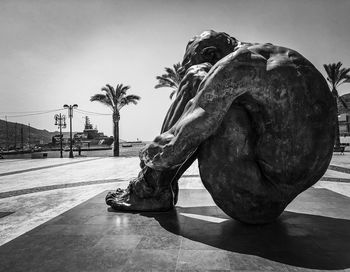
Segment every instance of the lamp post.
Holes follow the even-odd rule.
[[[23,138],[24,140],[23,136],[24,137],[23,133],[24,134],[23,132],[24,128],[22,123],[21,125],[21,149],[23,152],[24,146],[24,141]]]
[[[28,146],[29,150],[31,150],[30,145],[30,123],[28,123]]]
[[[8,125],[7,116],[5,116],[6,124],[6,141],[7,151],[9,151],[9,132]]]
[[[62,132],[62,127],[65,128],[66,128],[66,117],[60,113],[61,114],[56,114],[54,117],[55,121],[55,125],[57,125],[59,127],[60,131],[60,158],[63,158],[63,148],[62,143],[63,139]]]
[[[71,105],[67,105],[66,103],[63,107],[67,109],[68,109],[68,114],[70,121],[70,149],[69,158],[74,158],[73,153],[73,145],[72,128],[72,121],[73,113],[73,109],[78,107],[78,105],[77,104]]]
[[[15,151],[17,148],[17,121],[15,124]]]

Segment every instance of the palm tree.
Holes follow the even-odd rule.
[[[337,88],[342,84],[345,83],[349,83],[350,81],[350,68],[341,68],[342,64],[341,62],[337,62],[339,63],[325,64],[323,65],[325,70],[326,70],[327,76],[327,80],[329,83],[334,100],[336,104],[341,103],[346,109],[348,108],[344,100],[339,95]],[[337,117],[336,129],[336,133],[335,146],[338,149],[340,145],[340,141],[339,122]],[[337,106],[337,115],[338,117],[339,112],[339,108]]]
[[[113,128],[114,143],[113,156],[119,156],[119,130],[120,110],[125,106],[131,103],[136,105],[138,100],[140,100],[140,97],[136,95],[126,95],[127,90],[129,90],[131,86],[125,86],[119,83],[115,89],[110,85],[106,83],[106,86],[101,88],[101,91],[106,92],[103,94],[96,94],[91,97],[89,101],[97,101],[107,106],[112,109],[113,113],[113,120],[114,130]]]
[[[182,77],[179,72],[181,67],[181,65],[179,62],[175,64],[174,63],[173,68],[165,67],[165,69],[166,73],[160,76],[157,76],[156,79],[157,79],[159,84],[155,85],[156,90],[157,88],[168,87],[173,89],[173,90],[170,95],[170,99],[177,93],[179,85],[182,79]]]

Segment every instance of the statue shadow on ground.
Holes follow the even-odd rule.
[[[159,222],[160,226],[170,232],[183,237],[215,248],[237,253],[254,255],[274,261],[286,264],[305,268],[322,269],[344,269],[350,267],[350,260],[349,256],[350,248],[350,220],[285,211],[275,222],[264,225],[246,225],[228,217],[215,206],[203,206],[201,207],[176,207],[176,210],[164,213],[141,213],[141,216],[152,217]]]

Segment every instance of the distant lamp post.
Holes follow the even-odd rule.
[[[63,151],[62,140],[63,142],[62,128],[66,128],[66,116],[61,114],[56,114],[54,117],[55,121],[55,125],[57,125],[59,127],[60,131],[60,158],[63,158]]]
[[[31,150],[30,145],[30,123],[28,123],[28,146],[29,150]]]
[[[8,123],[7,116],[5,116],[6,124],[6,143],[7,151],[9,151],[9,132]]]
[[[69,158],[74,158],[73,153],[73,145],[72,128],[72,121],[73,113],[73,109],[78,107],[78,105],[77,104],[71,105],[67,105],[66,103],[63,107],[67,109],[68,109],[68,114],[70,121],[70,149]]]

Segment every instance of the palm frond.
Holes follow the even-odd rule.
[[[118,110],[119,110],[126,105],[130,104],[131,103],[137,105],[138,101],[142,98],[140,96],[134,95],[127,95],[129,96],[125,96],[121,98],[119,103],[118,104]]]
[[[117,84],[116,88],[114,89],[111,85],[107,84],[103,88],[102,86],[101,91],[105,92],[105,94],[96,94],[90,98],[90,101],[98,101],[112,108],[112,110],[118,114],[119,114],[119,111],[122,107],[131,103],[136,105],[139,99],[140,100],[140,96],[134,95],[126,95],[127,90],[130,89],[130,86],[121,84]]]
[[[323,64],[323,66],[326,71],[328,78],[330,74],[330,64]]]
[[[350,72],[350,68],[342,68],[339,72],[338,86],[344,83],[346,83],[347,80],[349,80],[350,76],[348,73]]]
[[[171,79],[165,78],[167,77],[157,76],[156,79],[158,80],[158,84],[154,87],[157,88],[164,87],[177,88],[178,86],[176,82],[175,82]]]
[[[133,102],[131,103],[137,104],[137,101],[141,99],[141,97],[137,95],[129,95],[124,98],[129,102]]]
[[[116,105],[116,96],[114,88],[111,85],[107,84],[106,83],[106,87],[102,87],[101,90],[102,91],[106,92],[106,94],[109,98],[112,103],[113,107]]]
[[[116,95],[116,99],[119,101],[121,97],[125,95],[127,90],[131,87],[129,86],[125,86],[122,84],[117,84],[117,87],[115,89]]]
[[[92,96],[91,96],[90,100],[91,102],[96,101],[97,101],[107,106],[112,108],[113,110],[113,105],[110,100],[109,97],[103,94],[96,94]]]
[[[348,107],[346,103],[342,97],[340,96],[338,96],[338,99],[342,105],[343,105],[345,109],[348,109]]]
[[[181,75],[180,75],[179,71],[181,67],[181,65],[178,61],[178,63],[173,64],[172,68],[168,67],[165,67],[165,71],[166,73],[156,77],[158,81],[154,88],[156,89],[166,87],[174,89],[171,94],[170,95],[171,99],[176,92],[177,93],[179,85],[182,79]]]
[[[180,74],[180,70],[182,66],[181,66],[180,62],[177,63],[173,65],[173,66],[176,73],[175,72],[176,77],[176,81],[180,84],[181,80],[182,80],[182,76]]]
[[[326,71],[327,75],[327,80],[330,84],[332,88],[332,92],[338,86],[344,83],[346,83],[350,82],[350,77],[349,72],[350,74],[350,68],[341,68],[343,64],[341,63],[343,62],[337,62],[339,63],[325,64],[323,66]]]
[[[323,66],[327,74],[327,80],[329,83],[331,87],[331,91],[334,97],[337,99],[338,103],[338,108],[340,107],[339,102],[345,109],[349,109],[346,103],[343,98],[339,95],[337,88],[339,86],[344,83],[349,83],[350,81],[350,68],[342,68],[342,62],[336,62],[338,63],[324,64]]]
[[[167,67],[165,67],[165,70],[169,78],[175,78],[176,77],[175,73],[177,72],[175,71],[171,68]]]
[[[121,89],[121,94],[126,95],[127,92],[130,88],[130,86],[126,85],[128,86],[123,86]]]
[[[176,90],[174,90],[170,93],[170,97],[169,95],[170,98],[171,100],[176,93]]]
[[[119,101],[121,96],[122,96],[121,93],[121,89],[123,85],[124,84],[117,84],[116,89],[115,87],[115,92],[116,100]]]
[[[111,96],[113,101],[115,101],[115,90],[111,85],[107,84],[106,85],[109,91],[107,92],[109,92]]]
[[[176,62],[173,66],[175,71],[178,71],[181,67],[181,65],[179,61],[177,64]]]

